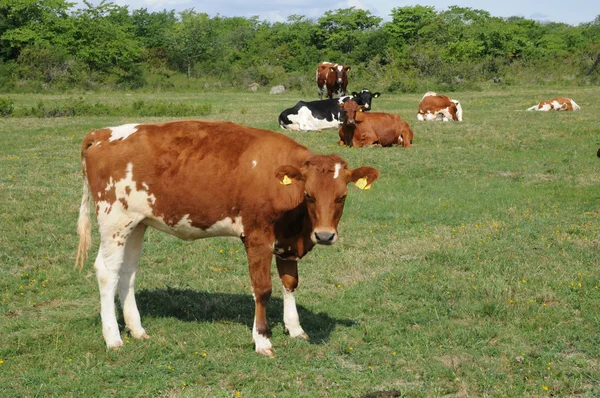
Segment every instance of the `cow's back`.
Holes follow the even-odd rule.
[[[376,143],[382,146],[390,146],[400,144],[409,148],[413,138],[413,132],[408,123],[395,114],[381,113],[371,112],[367,113],[363,112],[357,118],[357,122],[353,138],[353,146],[359,147],[369,145]]]
[[[88,134],[83,143],[83,157],[90,187],[97,203],[104,202],[109,210],[116,201],[121,201],[126,210],[139,212],[141,216],[171,226],[184,221],[199,229],[207,229],[223,218],[233,220],[244,215],[262,214],[266,217],[277,210],[277,202],[283,199],[275,175],[277,167],[287,164],[293,164],[309,151],[288,137],[274,132],[246,127],[227,122],[190,121],[155,124],[130,125],[98,130]],[[134,196],[145,200],[147,204],[127,201]]]

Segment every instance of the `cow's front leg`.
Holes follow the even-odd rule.
[[[298,284],[298,279],[297,260],[284,260],[276,257],[276,261],[279,275],[281,279],[283,291],[283,316],[285,328],[289,333],[290,337],[299,339],[308,340],[308,336],[304,331],[300,325],[299,318],[297,310],[295,297]]]
[[[266,316],[266,307],[271,296],[272,288],[270,270],[272,254],[273,249],[271,244],[256,244],[247,239],[246,242],[246,249],[248,257],[249,272],[253,290],[253,295],[255,302],[255,313],[252,334],[256,352],[263,355],[272,356],[273,352],[271,343],[269,339],[270,334]]]

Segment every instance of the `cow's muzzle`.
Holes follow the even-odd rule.
[[[314,230],[312,237],[313,242],[319,244],[330,245],[336,242],[338,237],[336,231],[332,230]]]

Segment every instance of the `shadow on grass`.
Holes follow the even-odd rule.
[[[188,322],[219,321],[238,322],[252,328],[254,313],[254,302],[251,295],[200,292],[190,289],[180,289],[167,287],[166,289],[143,290],[136,293],[136,300],[141,316],[172,317]],[[324,313],[317,313],[298,305],[298,312],[303,329],[310,337],[310,343],[321,344],[327,341],[331,333],[337,325],[352,326],[356,324],[354,321],[346,319],[335,319]],[[272,297],[267,308],[268,322],[283,322],[283,299],[276,297]]]

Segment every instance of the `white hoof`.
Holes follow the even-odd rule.
[[[108,341],[106,342],[107,348],[112,349],[117,349],[123,346],[123,342],[119,337],[119,339]]]
[[[150,336],[146,333],[144,329],[143,329],[136,331],[130,330],[130,333],[133,338],[138,339],[150,339]]]
[[[274,352],[272,348],[257,348],[256,351],[258,354],[271,357],[274,357]]]

